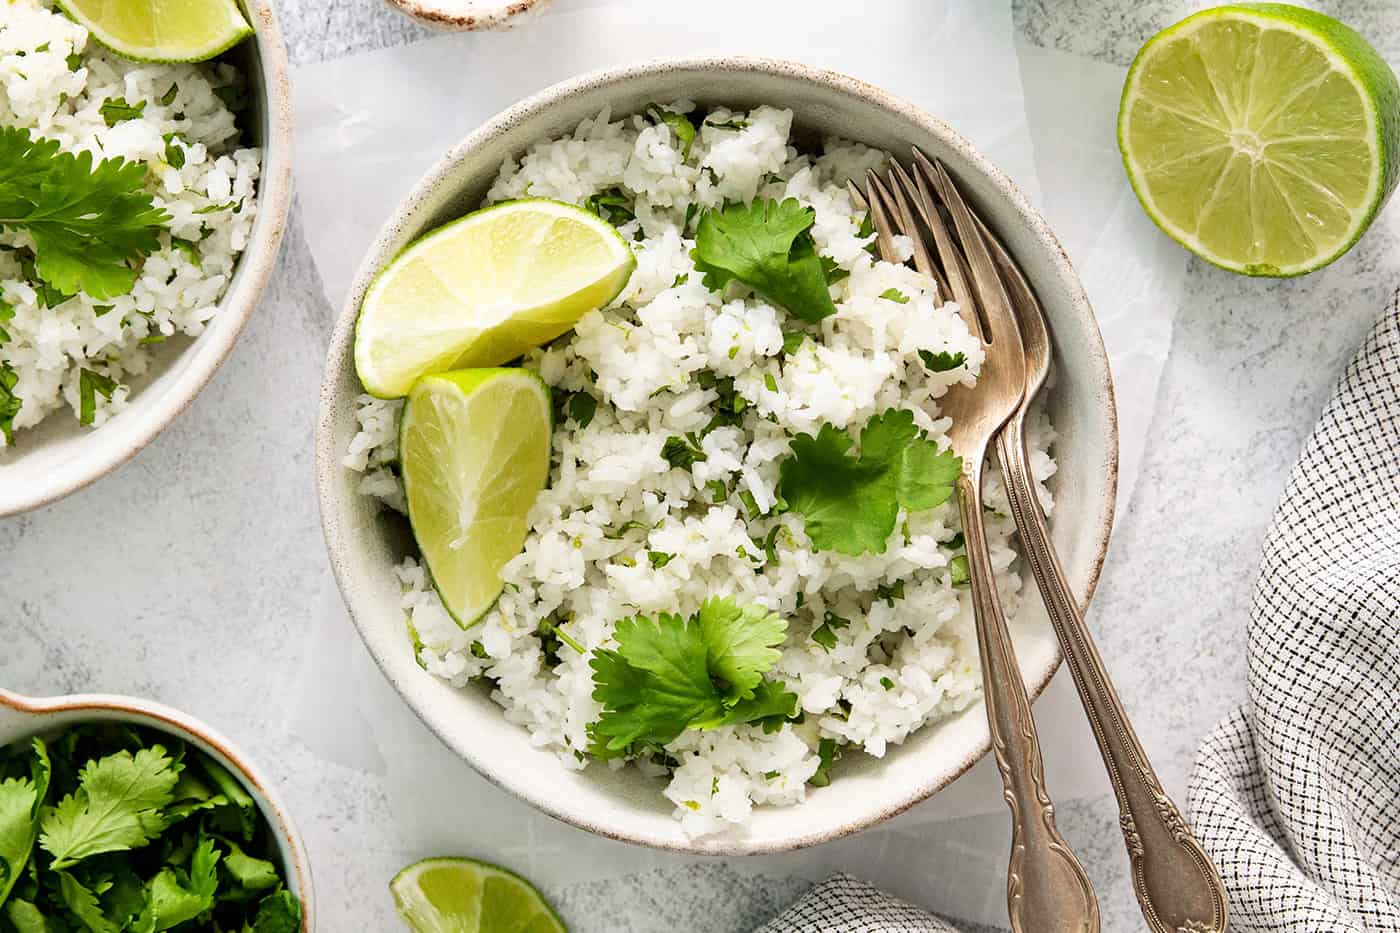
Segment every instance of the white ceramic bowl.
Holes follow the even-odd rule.
[[[471,31],[510,28],[543,9],[550,0],[387,0],[398,10],[432,28],[447,31]]]
[[[244,123],[245,134],[264,151],[258,194],[258,212],[247,247],[239,260],[233,278],[205,332],[192,342],[182,338],[155,347],[149,373],[134,381],[130,407],[97,429],[84,428],[60,411],[17,436],[15,447],[0,452],[0,518],[46,505],[87,486],[127,462],[189,406],[228,355],[253,312],[275,264],[290,202],[292,151],[292,115],[287,56],[271,0],[243,0],[255,37],[241,44],[230,54],[247,77],[254,105]]]
[[[130,697],[95,694],[33,699],[0,689],[0,747],[38,735],[43,735],[87,722],[124,722],[168,733],[188,742],[237,775],[256,802],[275,839],[288,888],[299,898],[303,909],[302,932],[307,933],[315,929],[315,911],[313,883],[305,847],[284,806],[271,784],[230,741],[194,718],[163,705]]]
[[[833,134],[905,155],[914,144],[944,162],[969,199],[1018,259],[1045,306],[1053,331],[1058,375],[1048,406],[1059,433],[1054,538],[1075,591],[1086,604],[1097,580],[1109,537],[1116,489],[1117,431],[1110,376],[1099,334],[1084,292],[1057,240],[1015,186],[949,126],[880,90],[845,76],[784,62],[726,58],[654,63],[587,76],[544,91],[496,117],[450,151],[400,205],[364,258],[332,338],[323,387],[317,441],[317,467],[324,532],[342,592],[367,647],[406,702],[441,739],[489,779],[554,816],[602,835],[664,848],[710,853],[741,854],[786,850],[839,837],[889,817],[936,792],[970,767],[989,747],[982,704],[920,731],[880,760],[858,755],[845,759],[829,788],[812,789],[799,807],[758,808],[746,834],[687,840],[655,781],[595,765],[580,773],[566,769],[551,753],[532,747],[524,729],[508,722],[483,689],[458,690],[418,668],[407,636],[394,567],[412,546],[405,524],[356,492],[359,477],[340,464],[355,429],[354,400],[361,392],[352,361],[353,327],[361,297],[374,274],[410,240],[476,207],[502,164],[536,141],[562,134],[608,105],[616,115],[640,110],[650,101],[684,98],[742,108],[765,103],[792,108],[799,134]],[[1042,611],[1038,619],[1025,611],[1014,628],[1018,652],[1029,687],[1038,696],[1061,661],[1058,647]]]

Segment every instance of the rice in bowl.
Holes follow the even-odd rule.
[[[93,160],[120,159],[146,166],[146,192],[170,217],[156,250],[145,257],[130,292],[98,300],[81,291],[70,296],[57,292],[35,275],[33,238],[20,228],[0,228],[0,448],[24,442],[15,432],[34,426],[66,406],[84,424],[99,426],[128,406],[130,381],[144,373],[150,363],[151,346],[171,338],[199,336],[216,312],[240,254],[248,244],[257,207],[256,189],[262,162],[260,149],[240,146],[238,115],[246,99],[243,76],[227,64],[145,64],[126,61],[100,48],[84,28],[52,8],[51,0],[16,0],[0,7],[0,126],[26,129],[32,138],[55,140],[64,152],[92,154]]]
[[[508,718],[573,769],[589,764],[589,725],[600,717],[589,655],[613,645],[616,622],[629,616],[695,612],[706,598],[719,593],[779,613],[789,624],[774,675],[799,697],[801,718],[772,731],[750,724],[688,731],[664,748],[632,760],[642,772],[667,778],[665,792],[689,836],[741,829],[755,805],[798,804],[810,783],[825,783],[838,750],[881,756],[917,729],[966,708],[980,696],[981,682],[955,502],[901,515],[883,551],[854,557],[813,547],[801,520],[779,501],[779,470],[794,437],[828,425],[853,433],[890,410],[908,411],[926,437],[946,447],[947,420],[939,417],[937,400],[953,383],[973,383],[982,350],[929,280],[906,267],[874,260],[863,214],[852,207],[843,183],[886,161],[885,153],[832,139],[814,156],[792,145],[790,112],[768,107],[697,114],[682,101],[669,109],[690,113],[699,129],[690,152],[666,122],[638,114],[614,122],[606,111],[563,138],[540,143],[502,170],[486,201],[543,196],[593,207],[634,242],[638,265],[627,288],[609,307],[583,317],[574,331],[522,360],[554,389],[557,413],[550,484],[534,503],[524,551],[505,568],[506,590],[482,622],[464,630],[447,614],[418,561],[408,558],[397,570],[420,665],[457,686],[484,679]],[[806,325],[752,293],[729,298],[706,287],[690,256],[698,212],[758,198],[795,199],[816,211],[811,235],[831,265],[836,315]],[[359,490],[403,510],[396,446],[399,403],[363,397],[345,466],[362,473]],[[1000,479],[988,476],[988,536],[1004,602],[1014,613],[1022,586]],[[1037,480],[1053,475],[1051,425],[1040,415],[1030,427]],[[687,457],[666,457],[667,441],[691,435],[697,440]],[[960,365],[937,370],[921,354],[963,355]],[[557,625],[585,650],[580,654],[549,635]]]

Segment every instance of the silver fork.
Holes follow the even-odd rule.
[[[1096,933],[1099,929],[1098,907],[1088,876],[1055,825],[1054,808],[1045,784],[1041,752],[1028,697],[997,591],[983,520],[982,478],[988,447],[1004,423],[1019,409],[1025,386],[1025,362],[1019,332],[992,261],[976,232],[975,222],[940,166],[928,179],[950,210],[961,240],[970,245],[963,257],[934,209],[926,211],[946,280],[934,263],[916,223],[911,203],[925,200],[896,165],[894,192],[872,171],[868,174],[869,208],[882,258],[898,263],[890,236],[901,231],[913,239],[915,268],[951,285],[968,329],[982,342],[985,355],[975,389],[956,387],[940,400],[942,413],[953,420],[949,441],[964,463],[957,485],[977,628],[987,714],[994,753],[1012,816],[1012,849],[1008,871],[1008,912],[1014,933],[1051,930]],[[969,279],[987,299],[985,308],[970,300]],[[851,185],[853,197],[865,204],[860,191]]]
[[[1158,779],[1122,705],[1058,560],[1035,489],[1025,441],[1025,419],[1052,366],[1052,348],[1044,312],[1018,265],[981,220],[974,215],[980,237],[992,255],[1018,321],[1027,367],[1026,389],[1020,406],[998,434],[998,457],[1024,553],[1036,579],[1097,740],[1120,807],[1120,824],[1129,852],[1134,889],[1150,929],[1157,933],[1177,933],[1182,930],[1221,933],[1227,928],[1227,905],[1219,876]],[[935,169],[917,149],[913,159],[920,178]]]

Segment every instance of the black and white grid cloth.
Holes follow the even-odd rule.
[[[1400,303],[1397,299],[1351,364],[1293,471],[1270,531],[1256,584],[1248,633],[1248,705],[1216,728],[1203,743],[1190,784],[1187,804],[1198,834],[1220,871],[1229,893],[1232,931],[1294,933],[1400,932]]]
[[[1399,294],[1345,374],[1291,475],[1267,539],[1248,627],[1248,705],[1218,726],[1203,742],[1189,786],[1188,806],[1194,827],[1227,885],[1233,933],[1400,933],[1400,300]],[[945,923],[844,874],[818,886],[757,933],[954,933]]]

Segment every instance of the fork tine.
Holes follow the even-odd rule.
[[[938,286],[940,299],[945,300],[951,293],[947,279],[929,252],[926,241],[921,233],[911,202],[916,199],[915,189],[906,171],[897,161],[891,160],[890,184],[903,232],[912,239],[914,264],[918,271],[933,278]]]
[[[978,295],[982,299],[980,309],[988,343],[1004,342],[1017,348],[1014,352],[1019,356],[1020,334],[1005,288],[969,209],[941,164],[934,162],[934,179],[944,203],[952,216],[971,268]]]
[[[980,339],[984,337],[978,300],[971,282],[971,275],[961,251],[943,219],[930,188],[934,184],[933,165],[915,147],[914,157],[916,184],[916,203],[935,240],[935,244],[951,284],[951,296],[958,304],[963,321],[972,333]]]
[[[871,218],[877,234],[877,247],[882,260],[899,264],[900,260],[895,250],[893,242],[894,229],[891,217],[892,213],[892,200],[879,177],[872,169],[867,174],[867,187]]]
[[[847,191],[855,211],[868,213],[869,209],[869,205],[865,196],[853,179],[848,179],[846,185]]]

